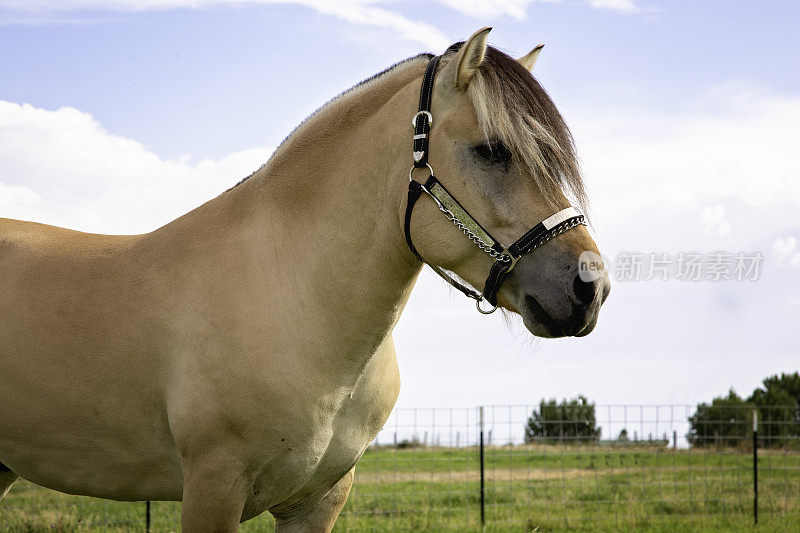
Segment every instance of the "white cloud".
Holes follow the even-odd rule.
[[[439,0],[444,4],[453,9],[466,15],[476,18],[494,18],[502,16],[509,16],[519,20],[525,18],[528,5],[536,0]]]
[[[595,8],[616,11],[624,13],[630,13],[638,11],[639,7],[635,0],[589,0],[590,5]]]
[[[800,265],[800,250],[797,245],[797,239],[793,236],[787,236],[789,237],[778,238],[772,243],[771,250],[779,265],[786,265],[795,267]]]
[[[36,192],[26,187],[18,186],[11,186],[0,183],[0,208],[9,208],[21,205],[30,206],[39,202],[41,198]]]
[[[236,152],[218,160],[205,159],[193,164],[187,155],[178,160],[164,160],[136,141],[108,133],[88,114],[69,107],[51,111],[0,100],[0,206],[4,217],[32,220],[88,231],[107,233],[138,233],[152,230],[217,195],[257,168],[267,160],[272,150],[268,148],[256,148]]]
[[[706,234],[711,235],[727,235],[731,230],[731,222],[726,218],[725,207],[721,205],[716,205],[714,206],[707,206],[703,208],[700,214],[702,223]]]
[[[703,97],[685,113],[674,111],[658,113],[630,108],[575,112],[567,117],[573,129],[600,223],[606,225],[609,233],[652,242],[653,237],[634,228],[652,228],[653,222],[663,220],[671,229],[656,236],[663,243],[694,247],[724,234],[742,245],[761,239],[765,250],[770,244],[762,239],[779,232],[795,219],[796,206],[800,204],[800,171],[795,163],[797,148],[800,144],[800,99],[747,90],[742,93],[732,92],[707,106]],[[698,229],[698,212],[703,212]]]
[[[322,13],[332,15],[352,23],[392,29],[405,39],[423,44],[435,52],[442,52],[453,42],[441,31],[432,25],[418,21],[413,21],[395,12],[370,5],[373,2],[360,1],[338,2],[303,0],[297,2],[310,6]]]

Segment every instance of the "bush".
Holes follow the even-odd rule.
[[[525,426],[525,442],[528,443],[536,441],[570,443],[578,443],[582,440],[590,439],[596,441],[600,439],[601,428],[596,425],[595,403],[589,403],[586,397],[581,395],[571,400],[565,399],[558,403],[554,398],[548,401],[542,400],[538,408],[533,411]]]
[[[728,446],[737,446],[747,437],[751,435],[752,429],[752,415],[753,405],[740,397],[731,389],[727,396],[714,398],[710,404],[704,403],[699,404],[694,414],[689,417],[690,430],[687,435],[687,440],[691,446],[705,446],[709,445]]]

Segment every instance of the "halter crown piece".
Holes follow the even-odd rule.
[[[429,265],[439,276],[468,297],[476,300],[476,307],[481,313],[489,314],[497,310],[497,294],[501,285],[513,269],[519,258],[577,225],[586,225],[585,216],[572,206],[561,210],[537,224],[511,245],[505,248],[470,215],[436,178],[432,166],[428,163],[430,131],[433,123],[433,117],[430,111],[434,81],[441,56],[435,56],[429,62],[424,75],[420,92],[419,111],[411,118],[414,129],[412,154],[414,162],[409,172],[409,188],[404,224],[405,239],[410,249],[419,260]],[[426,262],[416,249],[411,239],[410,226],[414,206],[423,191],[431,197],[445,216],[482,250],[492,257],[495,261],[489,273],[482,293],[465,285],[446,270]],[[430,173],[425,183],[421,184],[413,179],[414,169],[427,168]],[[493,307],[488,310],[482,309],[480,305],[484,299]]]

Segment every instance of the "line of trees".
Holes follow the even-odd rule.
[[[770,376],[764,379],[761,386],[757,388],[746,398],[742,398],[732,389],[724,396],[716,397],[709,403],[700,403],[689,419],[690,428],[686,438],[691,446],[738,446],[752,435],[752,409],[758,409],[759,432],[763,446],[775,447],[800,444],[800,373],[794,372]]]
[[[711,446],[731,446],[748,445],[752,436],[752,423],[753,409],[757,410],[761,447],[800,446],[800,372],[768,376],[747,398],[740,397],[732,388],[726,395],[713,398],[711,402],[698,404],[694,412],[689,418],[689,430],[686,436],[689,444],[694,447]],[[559,401],[555,399],[542,400],[525,423],[524,442],[557,442],[561,443],[599,441],[601,436],[601,429],[597,424],[595,404],[582,395]],[[617,442],[624,442],[628,440],[627,430],[623,428]]]

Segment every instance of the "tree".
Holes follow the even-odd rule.
[[[758,406],[760,422],[759,434],[764,437],[764,446],[779,446],[787,443],[788,439],[794,437],[800,437],[800,373],[795,372],[791,374],[784,373],[767,377],[762,382],[762,387],[755,389],[748,401],[753,404]]]
[[[580,395],[572,400],[565,399],[558,403],[554,398],[548,401],[542,400],[538,409],[534,409],[525,426],[525,442],[529,443],[544,439],[544,442],[578,442],[582,439],[600,440],[601,428],[596,425],[595,404],[589,403],[586,397]]]
[[[713,398],[711,404],[703,403],[699,404],[694,413],[689,418],[690,429],[687,435],[687,440],[691,446],[705,446],[709,445],[730,446],[737,446],[747,437],[751,435],[752,427],[752,411],[753,405],[740,397],[731,389],[727,396]]]

